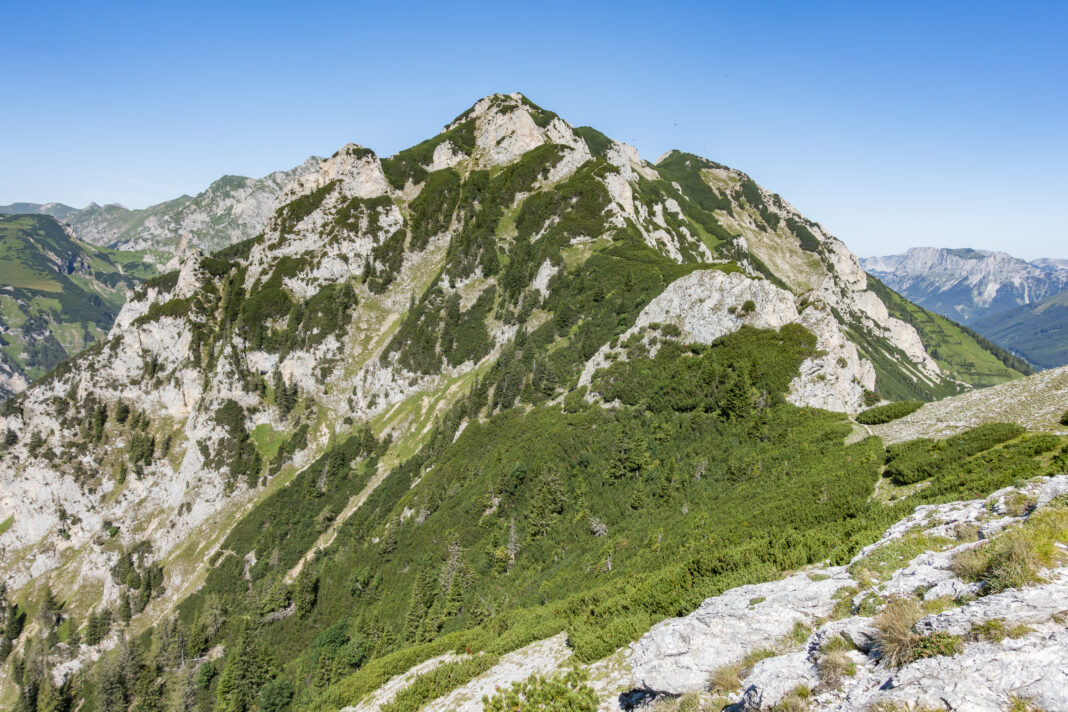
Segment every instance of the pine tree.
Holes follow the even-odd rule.
[[[749,376],[748,370],[740,369],[728,385],[719,400],[719,407],[728,418],[743,418],[752,412],[756,394]]]
[[[217,686],[217,712],[248,712],[256,707],[260,691],[270,678],[270,663],[268,655],[259,644],[254,630],[250,630],[247,621],[242,621],[239,625],[239,629],[233,641]]]
[[[635,477],[648,468],[650,463],[650,456],[643,436],[639,428],[631,422],[624,423],[616,442],[616,452],[614,460],[609,470],[609,476],[616,480],[626,478]]]
[[[307,563],[301,570],[294,585],[293,600],[296,616],[303,618],[310,614],[315,605],[318,591],[318,578],[312,575],[310,567]]]

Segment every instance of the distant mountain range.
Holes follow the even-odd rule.
[[[317,170],[322,159],[311,156],[301,165],[286,171],[277,171],[259,179],[230,175],[221,177],[196,196],[185,195],[142,209],[132,210],[118,204],[99,205],[93,202],[81,210],[59,203],[15,203],[0,207],[0,214],[32,214],[49,215],[65,223],[77,238],[94,245],[123,250],[144,251],[146,260],[162,267],[177,256],[194,249],[210,252],[257,235],[276,208],[276,199],[290,181]]]
[[[1068,341],[1065,330],[1068,300],[1068,260],[1049,258],[1026,261],[1004,253],[970,249],[912,248],[903,254],[860,259],[864,269],[907,298],[929,309],[965,324],[1001,346],[1021,355],[1037,367],[1048,368],[1068,364]]]
[[[910,248],[905,254],[861,258],[862,267],[907,298],[967,325],[988,315],[1044,299],[1068,288],[1068,260],[1044,259],[1028,262],[1005,253],[969,249],[923,248]]]

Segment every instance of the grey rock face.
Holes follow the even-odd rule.
[[[719,668],[737,662],[750,652],[768,647],[790,633],[796,623],[811,624],[815,619],[829,614],[834,606],[833,596],[842,587],[850,585],[854,582],[841,567],[820,572],[827,578],[800,573],[778,581],[739,587],[707,600],[693,613],[685,617],[667,620],[655,626],[630,648],[630,662],[635,687],[676,694],[702,690],[707,687],[709,675]]]

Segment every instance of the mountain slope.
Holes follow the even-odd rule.
[[[966,249],[912,248],[902,255],[864,258],[860,261],[865,269],[910,300],[928,309],[966,324],[988,315],[1040,300],[1068,288],[1068,270],[1057,260],[1040,260],[1030,263],[1003,253]]]
[[[188,250],[213,251],[258,234],[275,208],[277,195],[292,179],[316,171],[320,159],[313,157],[289,171],[279,171],[259,179],[236,176],[225,176],[212,183],[207,189],[193,197],[186,196],[138,210],[129,210],[118,205],[92,205],[68,214],[64,219],[81,239],[93,244],[126,250],[144,250],[158,256],[162,264]]]
[[[1039,368],[1052,368],[1068,364],[1068,290],[1044,299],[983,317],[974,323],[975,329],[990,339],[1021,355]]]
[[[0,338],[3,342],[1,361],[6,372],[0,381],[0,398],[22,391],[30,381],[44,374],[57,364],[107,333],[125,298],[125,291],[152,273],[151,267],[140,261],[141,255],[96,248],[73,239],[54,218],[42,215],[0,216]]]
[[[316,680],[301,693],[304,704],[352,693],[350,673],[371,657],[379,670],[460,645],[508,647],[568,628],[570,641],[588,660],[631,638],[659,617],[693,604],[711,590],[816,559],[845,556],[885,520],[868,498],[882,450],[874,441],[845,446],[845,416],[806,407],[854,412],[879,397],[884,382],[928,398],[967,387],[942,372],[914,327],[892,315],[845,246],[743,174],[690,154],[671,152],[655,165],[590,129],[578,130],[517,94],[482,99],[433,138],[387,159],[351,144],[287,185],[260,235],[207,255],[191,251],[178,270],[144,282],[126,303],[107,337],[6,404],[1,413],[0,512],[3,580],[25,608],[52,610],[46,587],[65,592],[61,616],[43,616],[17,654],[42,669],[74,671],[105,648],[139,659],[119,682],[108,654],[91,678],[122,697],[117,706],[156,693],[216,697],[221,709],[248,709],[244,695],[287,666],[287,679]],[[116,630],[120,620],[135,634],[158,622],[178,658],[147,663]],[[223,644],[228,658],[218,680],[193,689],[188,665]],[[68,632],[91,617],[95,641],[87,653],[48,636],[62,618]],[[692,551],[694,531],[724,541],[723,560]],[[649,596],[667,580],[679,585],[666,599]],[[600,592],[589,600],[573,595],[576,584]],[[751,513],[746,523],[728,522],[726,511]]]

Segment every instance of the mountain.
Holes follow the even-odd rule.
[[[335,709],[355,704],[395,676],[444,658],[388,709],[415,709],[490,669],[508,653],[566,632],[566,648],[578,663],[606,660],[664,618],[688,613],[710,595],[819,562],[843,563],[917,505],[982,494],[1061,466],[1062,438],[1009,427],[950,444],[927,486],[900,489],[891,501],[873,497],[887,452],[875,437],[850,444],[848,415],[882,400],[937,398],[1022,376],[1010,358],[870,278],[842,243],[742,172],[675,150],[652,165],[627,146],[511,94],[486,96],[429,140],[387,158],[351,143],[286,185],[260,234],[209,254],[187,249],[178,269],[136,286],[107,335],[0,406],[0,565],[8,622],[0,701],[31,710],[54,698],[98,708]],[[981,460],[995,446],[1003,459]]]
[[[0,207],[0,214],[51,216],[62,222],[71,234],[63,239],[78,243],[63,249],[78,252],[83,264],[90,263],[89,252],[106,260],[103,270],[115,269],[122,263],[130,267],[120,284],[91,284],[88,293],[65,283],[58,290],[69,296],[57,313],[52,293],[47,290],[27,291],[21,282],[7,282],[7,273],[0,268],[0,290],[10,292],[17,315],[6,313],[0,325],[6,335],[13,323],[23,324],[7,338],[4,355],[0,357],[0,398],[22,391],[29,382],[108,331],[125,298],[125,286],[132,286],[136,281],[177,265],[184,254],[203,250],[212,251],[258,235],[276,206],[277,196],[290,180],[315,170],[321,160],[313,157],[294,169],[276,172],[260,179],[225,175],[195,197],[185,196],[136,211],[113,204],[101,206],[94,203],[81,210],[61,204],[16,203]],[[84,304],[93,314],[76,314],[74,303]],[[48,271],[49,258],[33,262]],[[86,329],[76,328],[86,316]],[[106,307],[86,300],[104,300]],[[55,225],[47,229],[57,234]]]
[[[94,203],[69,215],[66,220],[80,238],[90,243],[125,250],[143,250],[159,256],[163,263],[190,250],[213,251],[257,235],[275,209],[277,196],[291,180],[316,171],[321,159],[313,157],[293,169],[275,172],[259,179],[236,176],[225,176],[212,183],[207,189],[193,197],[184,196],[143,209],[129,210],[119,205],[100,206]]]
[[[1068,290],[1044,299],[983,317],[974,323],[975,330],[992,340],[1019,354],[1040,368],[1051,368],[1068,364]]]
[[[968,249],[912,248],[902,255],[863,258],[861,262],[863,268],[908,299],[928,309],[965,324],[971,324],[985,316],[1044,299],[1068,288],[1068,261],[1048,259],[1027,262],[1004,253]]]
[[[277,196],[291,180],[317,170],[321,158],[311,157],[297,167],[284,171],[277,171],[259,179],[228,175],[217,180],[196,196],[185,195],[142,209],[131,210],[117,204],[100,205],[93,203],[80,210],[57,203],[46,204],[18,203],[0,207],[0,213],[51,215],[66,223],[78,238],[91,244],[126,251],[143,251],[147,260],[161,267],[191,250],[213,251],[257,235],[275,209]]]
[[[78,211],[76,208],[59,203],[35,204],[37,203],[15,203],[8,205],[0,206],[0,214],[32,214],[49,215],[61,221],[71,214]]]
[[[22,391],[29,383],[106,333],[120,310],[125,298],[125,292],[154,271],[140,259],[141,255],[98,248],[76,240],[52,216],[42,215],[0,215],[0,399]]]

